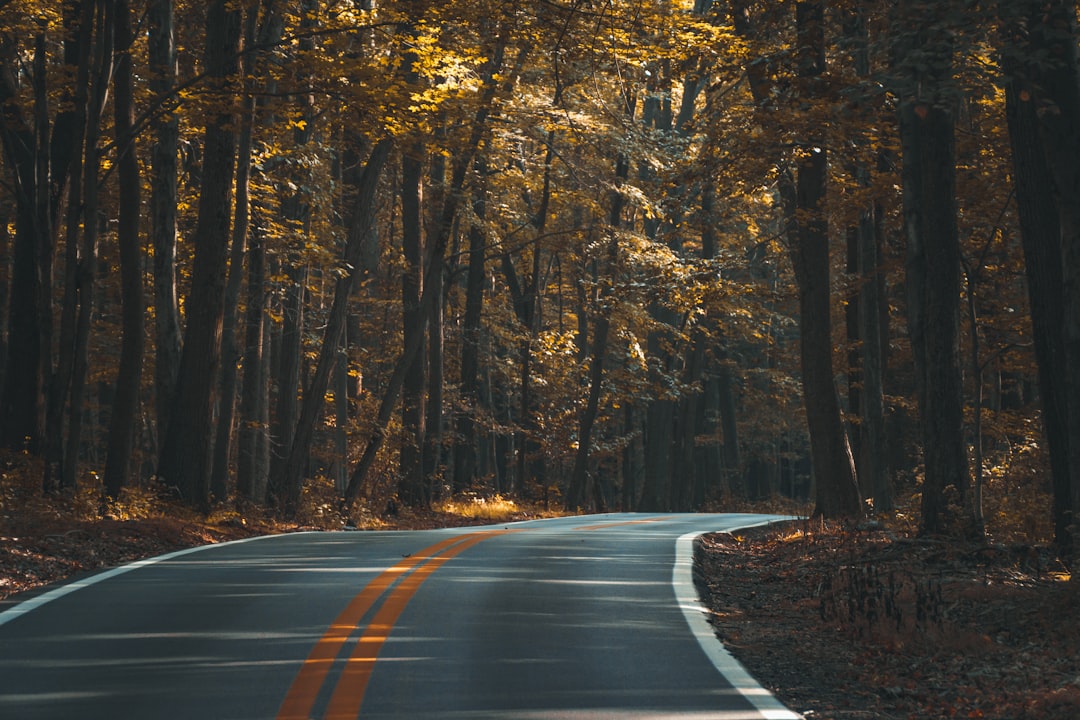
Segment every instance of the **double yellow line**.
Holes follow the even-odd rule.
[[[385,595],[381,605],[363,631],[343,669],[332,694],[323,717],[327,720],[354,720],[358,717],[368,682],[378,654],[405,607],[426,579],[446,562],[470,547],[488,538],[517,531],[506,529],[470,533],[449,538],[412,555],[384,571],[367,585],[338,616],[315,645],[294,680],[277,714],[277,720],[310,720],[318,696],[335,661],[365,615]],[[402,576],[406,576],[394,588],[389,590]]]

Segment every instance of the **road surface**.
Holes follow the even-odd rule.
[[[62,585],[0,613],[0,718],[305,720],[309,718],[430,718],[438,720],[500,718],[690,718],[735,720],[798,718],[754,682],[711,635],[691,580],[692,538],[703,532],[752,526],[780,518],[762,515],[648,515],[610,514],[432,531],[302,533],[260,538],[174,553]]]

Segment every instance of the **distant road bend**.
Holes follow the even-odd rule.
[[[374,718],[474,719],[503,718],[784,720],[800,718],[758,685],[715,639],[698,602],[691,571],[693,539],[702,532],[732,530],[784,519],[767,515],[665,515],[609,514],[431,531],[304,533],[258,538],[183,551],[126,566],[57,587],[0,613],[0,718],[292,720]]]

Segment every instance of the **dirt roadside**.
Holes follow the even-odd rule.
[[[979,718],[1003,720],[1075,720],[1080,717],[1080,589],[1044,549],[1020,546],[959,546],[890,535],[887,531],[858,532],[806,522],[703,537],[697,552],[698,580],[715,629],[731,653],[790,708],[812,720]]]

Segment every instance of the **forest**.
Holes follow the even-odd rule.
[[[925,535],[978,539],[1006,524],[1027,526],[1066,556],[1076,552],[1080,501],[1080,81],[1076,3],[1059,0],[934,1],[484,0],[0,0],[0,445],[49,495],[93,491],[106,509],[136,492],[163,493],[200,512],[232,503],[284,516],[419,507],[462,493],[514,497],[571,510],[678,511],[735,508],[783,496],[828,519],[904,514]]]

